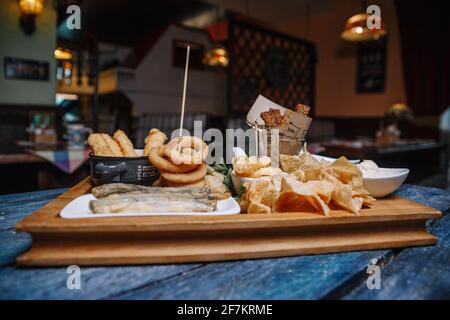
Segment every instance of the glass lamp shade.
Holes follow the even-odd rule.
[[[35,16],[39,14],[43,11],[44,4],[44,0],[19,0],[19,6],[22,13],[27,15],[31,15]]]
[[[341,34],[341,37],[346,40],[356,42],[362,42],[367,41],[378,40],[387,35],[387,31],[386,26],[380,17],[380,27],[378,30],[377,28],[369,29],[367,25],[367,22],[370,16],[365,13],[361,13],[355,15],[348,19],[344,30]]]
[[[72,53],[70,50],[61,48],[62,47],[58,47],[54,52],[55,59],[60,60],[71,60],[72,58]]]
[[[229,63],[229,56],[228,52],[224,47],[220,46],[216,46],[205,54],[203,61],[205,65],[213,67],[227,67]]]

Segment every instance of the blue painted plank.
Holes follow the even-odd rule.
[[[388,251],[372,251],[297,257],[239,261],[235,262],[213,263],[187,273],[114,297],[118,299],[320,299],[361,273],[367,266],[372,258],[382,259]]]
[[[388,260],[394,251],[388,250],[371,252],[361,252],[315,256],[235,262],[212,264],[188,274],[159,283],[157,287],[151,286],[122,295],[117,298],[132,299],[230,299],[318,299],[327,297],[334,292],[345,289],[341,287],[351,287],[366,281],[366,269],[373,257],[379,261]],[[447,210],[450,206],[450,195],[441,189],[418,188],[411,186],[404,186],[396,194],[429,205],[434,206],[441,210]],[[192,290],[195,286],[196,290]]]
[[[35,269],[12,267],[14,266],[0,268],[0,299],[100,299],[139,287],[198,267],[198,265],[188,265],[156,266],[103,267],[93,268],[81,268],[82,290],[69,290],[66,285],[67,277],[66,268],[43,268]],[[0,249],[0,265],[10,264],[14,262],[15,257],[27,249],[31,243],[31,238],[28,234],[16,232],[13,228],[16,223],[44,205],[65,191],[64,189],[4,196],[0,196],[0,230]]]
[[[13,228],[15,224],[33,212],[42,207],[65,191],[65,189],[59,189],[55,190],[44,191],[0,196],[0,230],[7,230]]]
[[[450,214],[447,213],[441,220],[430,225],[429,230],[439,238],[438,244],[433,247],[410,248],[402,251],[388,264],[381,271],[381,290],[368,290],[366,284],[361,284],[350,293],[343,298],[348,299],[450,299]]]
[[[55,198],[67,190],[68,189],[54,189],[50,190],[40,191],[24,193],[20,193],[8,195],[0,195],[0,207],[7,205],[13,204],[17,204],[27,202],[39,201],[44,200],[51,199]]]
[[[441,189],[418,186],[408,185],[403,185],[394,193],[403,198],[435,208],[443,212],[450,208],[450,193],[446,190]]]
[[[163,279],[173,277],[199,267],[199,265],[187,264],[183,265],[155,266],[98,267],[81,267],[81,290],[69,290],[66,283],[70,274],[67,273],[67,268],[18,268],[13,266],[0,268],[0,299],[4,300],[9,299],[106,299],[113,296],[120,295],[121,292],[129,291],[161,281]]]
[[[313,299],[327,297],[332,293],[346,287],[358,285],[362,280],[367,266],[372,258],[388,260],[393,250],[359,252],[299,257],[217,263],[205,265],[185,265],[132,267],[82,268],[82,291],[72,291],[67,289],[65,283],[67,276],[64,268],[26,269],[11,267],[0,268],[0,299],[34,299],[38,298],[49,299],[147,298],[224,298],[259,298],[266,299],[285,298],[289,299],[298,298]],[[438,189],[404,186],[398,191],[399,195],[437,208],[445,212],[450,206],[450,194]],[[46,197],[42,192],[30,195],[21,195],[23,199]],[[433,230],[448,230],[448,226],[440,224],[432,224]],[[435,261],[448,262],[447,257],[442,255]],[[24,206],[16,211],[19,216],[25,210]],[[21,201],[8,199],[11,203],[17,205]]]
[[[0,266],[11,264],[15,262],[15,258],[19,255],[27,250],[31,245],[31,237],[29,234],[22,232],[17,232],[14,230],[9,230],[5,231],[0,231]]]
[[[0,231],[5,230],[12,229],[20,221],[30,214],[44,206],[52,200],[50,199],[48,200],[44,200],[29,202],[18,204],[7,206],[9,207],[0,208]]]

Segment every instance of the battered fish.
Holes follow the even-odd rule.
[[[177,196],[174,194],[161,194],[145,195],[141,194],[129,195],[125,194],[111,198],[106,198],[90,201],[89,207],[93,213],[125,213],[129,212],[136,213],[153,213],[176,212],[211,212],[215,211],[215,202],[211,201],[206,198],[201,199],[197,199],[187,196]]]
[[[182,193],[197,194],[195,193],[201,194],[208,195],[209,191],[207,188],[203,188],[181,187],[178,188],[174,187],[149,187],[137,185],[118,183],[114,183],[110,184],[107,184],[93,188],[91,192],[97,198],[103,198],[113,194],[121,194],[133,192],[152,193],[152,194],[159,193],[171,193],[182,194]]]

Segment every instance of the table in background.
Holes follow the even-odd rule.
[[[327,143],[323,144],[326,150],[320,153],[325,156],[334,157],[345,156],[350,159],[362,159],[375,161],[380,167],[395,168],[410,168],[410,173],[407,182],[411,183],[416,182],[436,173],[441,169],[442,153],[444,144],[436,142],[405,143],[387,147],[379,147],[372,144],[360,144],[348,142]]]
[[[396,193],[401,196],[436,208],[444,212],[442,219],[428,222],[428,229],[440,239],[436,246],[388,250],[364,251],[320,255],[210,263],[167,265],[101,267],[81,267],[81,290],[69,290],[66,285],[68,275],[66,268],[26,268],[16,266],[14,262],[17,255],[29,248],[31,241],[29,234],[15,232],[14,227],[16,223],[65,191],[61,189],[15,195],[0,196],[0,299],[331,299],[413,299],[450,298],[450,214],[450,193],[445,190],[405,185]],[[369,290],[366,285],[366,269],[374,258],[381,269],[381,290]]]
[[[51,163],[36,155],[28,153],[16,153],[14,154],[0,154],[0,172],[3,182],[0,186],[0,194],[12,193],[35,190],[40,190],[64,187],[73,185],[89,175],[89,171],[86,163],[71,174],[66,173],[57,168]]]

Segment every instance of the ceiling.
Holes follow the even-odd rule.
[[[250,17],[254,19],[260,20],[270,24],[277,24],[281,19],[285,22],[297,21],[305,19],[307,15],[308,9],[311,16],[323,14],[331,10],[332,4],[331,5],[332,0],[203,0],[207,2],[227,9]]]

